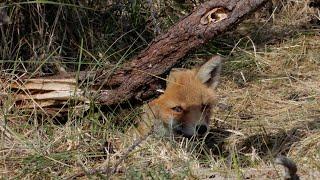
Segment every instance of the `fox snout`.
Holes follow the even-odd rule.
[[[210,111],[205,111],[206,115],[203,114],[205,113],[198,113],[195,111],[191,111],[190,113],[186,113],[190,115],[183,116],[179,119],[171,119],[170,125],[169,127],[174,134],[183,135],[181,136],[188,137],[196,136],[198,137],[202,137],[206,135],[210,128],[209,125],[210,120],[209,115]]]
[[[196,132],[198,136],[201,136],[205,135],[208,131],[208,126],[203,124],[199,125],[196,125]]]
[[[191,126],[187,126],[181,125],[174,128],[173,129],[173,130],[176,134],[184,136],[189,138],[193,136],[200,137],[202,137],[206,135],[210,128],[208,124],[196,124],[198,125]]]

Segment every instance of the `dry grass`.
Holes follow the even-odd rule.
[[[316,10],[308,9],[306,0],[290,1],[276,14],[271,17],[268,22],[259,21],[259,25],[252,20],[247,21],[240,26],[234,35],[230,34],[232,40],[223,37],[214,43],[222,46],[221,50],[226,56],[221,83],[217,90],[220,100],[220,105],[214,109],[212,127],[212,134],[206,141],[198,140],[194,141],[186,139],[175,140],[152,135],[127,155],[114,174],[97,174],[85,176],[82,178],[142,179],[191,179],[222,178],[241,179],[245,178],[260,179],[273,179],[281,177],[282,168],[274,164],[273,159],[276,154],[285,154],[292,158],[298,165],[298,174],[304,179],[317,179],[320,174],[320,68],[320,46],[319,25],[309,23],[310,18],[315,18]],[[106,140],[127,139],[122,131],[126,129],[124,122],[132,120],[138,111],[134,109],[119,114],[113,113],[104,113],[100,110],[94,111],[90,109],[87,114],[79,113],[74,113],[71,107],[67,116],[68,120],[63,126],[35,110],[31,112],[13,108],[10,97],[2,104],[0,115],[0,178],[7,179],[57,179],[69,177],[80,172],[86,172],[94,168],[113,167],[119,160],[125,151],[125,147],[111,154],[103,150]],[[210,47],[192,56],[201,57],[202,52],[210,51]]]

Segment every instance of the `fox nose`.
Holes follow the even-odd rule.
[[[196,128],[197,133],[200,135],[204,135],[207,131],[208,129],[206,125],[197,125]]]

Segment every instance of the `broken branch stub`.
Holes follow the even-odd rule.
[[[211,10],[203,16],[202,17],[200,21],[201,24],[206,25],[210,23],[216,23],[223,20],[224,18],[225,20],[228,16],[228,12],[223,8],[215,8]]]
[[[212,0],[202,4],[199,8],[172,27],[164,34],[159,36],[152,41],[148,47],[137,56],[114,72],[110,79],[108,76],[101,76],[96,85],[102,85],[105,89],[109,87],[118,87],[109,91],[106,95],[102,93],[98,99],[101,104],[110,105],[121,103],[128,100],[146,100],[156,92],[155,85],[158,77],[166,73],[174,66],[181,62],[183,57],[190,51],[204,44],[216,36],[232,28],[242,21],[245,17],[256,10],[268,0]]]
[[[68,79],[54,79],[39,78],[35,79],[20,79],[7,81],[3,79],[0,79],[0,83],[4,86],[0,89],[5,96],[7,91],[12,91],[13,99],[17,108],[30,109],[35,108],[45,108],[55,106],[62,106],[66,104],[70,100],[75,100],[81,104],[87,104],[89,103],[88,99],[84,95],[84,91],[78,87],[76,80],[72,78]]]

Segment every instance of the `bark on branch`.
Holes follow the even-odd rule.
[[[94,86],[102,87],[102,91],[98,92],[98,103],[105,105],[114,105],[129,100],[147,100],[152,95],[156,93],[156,85],[159,84],[159,77],[167,72],[174,66],[181,62],[183,57],[190,51],[201,46],[218,35],[232,28],[241,22],[245,17],[259,8],[269,0],[211,0],[202,4],[201,6],[168,30],[165,34],[159,36],[152,41],[149,46],[145,49],[137,56],[120,68],[115,70],[113,74],[92,72],[86,73],[83,72],[77,75],[77,80],[83,80],[91,77],[93,78],[100,77],[95,81]],[[49,89],[42,89],[41,91],[49,92],[48,96],[54,95],[55,103],[64,95],[60,91],[52,93]],[[28,82],[32,88],[39,88],[35,82]],[[31,99],[41,98],[34,93]],[[48,103],[46,97],[41,96],[42,100],[45,99],[45,104]],[[58,81],[58,87],[62,84]],[[70,86],[75,86],[71,82]],[[75,77],[70,74],[73,78]]]
[[[248,15],[263,5],[268,0],[212,0],[202,4],[199,8],[176,24],[165,33],[152,41],[149,46],[138,55],[115,72],[110,78],[104,77],[104,79],[97,83],[106,87],[117,87],[117,88],[102,94],[99,99],[101,104],[110,105],[128,100],[135,99],[143,100],[147,97],[143,95],[152,93],[154,90],[151,85],[156,79],[170,69],[176,64],[181,62],[181,58],[185,56],[187,52],[204,44],[218,35],[232,28],[239,23]],[[218,8],[227,14],[227,16],[219,22],[202,22],[209,16],[215,18],[216,14],[208,14],[212,10]]]

